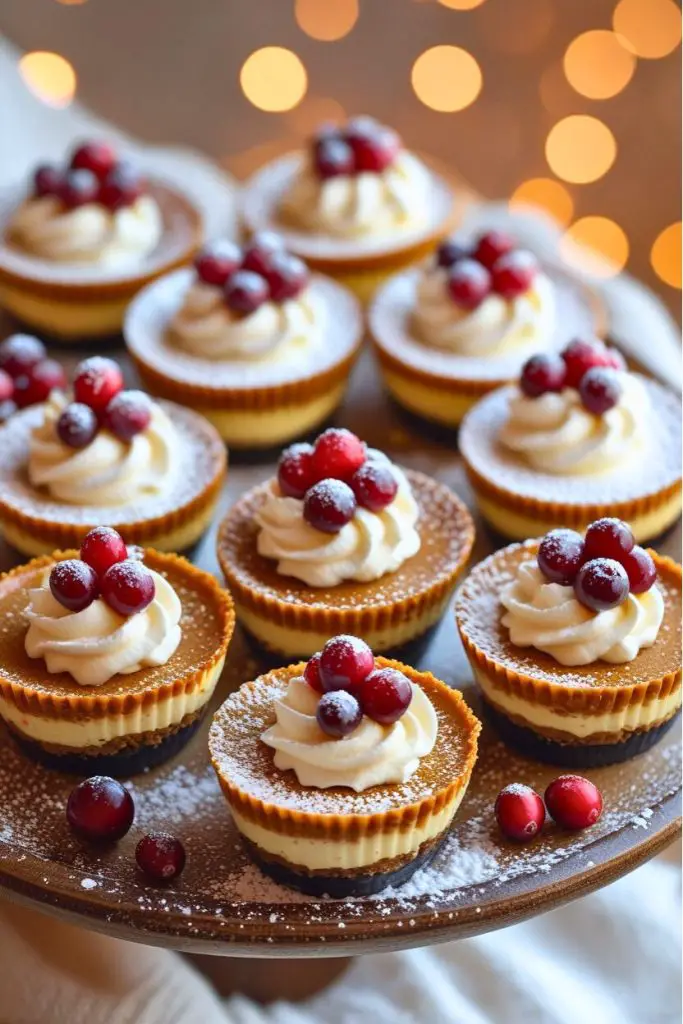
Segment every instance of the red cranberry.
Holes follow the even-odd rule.
[[[557,824],[566,829],[577,830],[592,826],[600,819],[603,807],[603,798],[598,788],[589,780],[581,776],[568,774],[559,776],[548,785],[544,795],[548,811]]]
[[[79,783],[70,793],[66,809],[67,820],[72,829],[80,836],[91,841],[112,841],[120,839],[128,832],[133,822],[135,810],[133,800],[128,790],[120,782],[105,776],[94,776]]]
[[[657,575],[656,565],[650,553],[640,546],[634,546],[627,555],[622,556],[620,560],[629,578],[630,591],[635,594],[640,594],[648,591],[656,581]]]
[[[369,118],[358,118],[348,123],[346,131],[346,140],[353,151],[356,171],[380,173],[393,163],[401,147],[400,137],[392,129],[381,125]]]
[[[304,500],[303,514],[304,518],[311,526],[325,533],[336,534],[353,518],[356,508],[356,501],[352,490],[347,484],[339,480],[327,478],[320,481],[311,487],[306,493]]]
[[[313,473],[318,480],[328,477],[348,481],[366,460],[366,448],[364,444],[355,434],[344,428],[330,428],[318,436],[314,446],[313,461]]]
[[[76,368],[73,386],[74,397],[76,401],[85,404],[97,412],[103,412],[110,402],[123,388],[123,376],[117,363],[110,359],[99,356],[95,356],[82,361]]]
[[[583,375],[592,367],[608,365],[606,361],[609,357],[606,349],[603,343],[597,339],[590,341],[575,339],[562,352],[562,357],[565,363],[567,370],[566,386],[578,389]]]
[[[151,603],[155,595],[155,584],[151,573],[141,562],[126,559],[111,566],[101,577],[100,584],[102,597],[113,610],[126,617],[141,612]]]
[[[39,197],[50,195],[57,195],[62,185],[63,178],[60,170],[53,165],[47,164],[43,164],[36,169],[33,178],[33,192],[34,196]]]
[[[38,338],[24,334],[15,334],[6,338],[0,345],[0,368],[14,378],[22,374],[26,374],[35,366],[46,358],[46,350],[44,345]]]
[[[350,484],[359,505],[375,513],[380,512],[388,506],[395,498],[398,490],[398,483],[390,465],[380,462],[366,461],[351,477]]]
[[[605,517],[591,523],[585,533],[585,554],[587,559],[602,557],[612,558],[619,561],[633,549],[636,540],[628,524],[617,518]]]
[[[572,584],[585,558],[583,537],[578,533],[570,529],[559,528],[551,531],[543,537],[538,550],[537,561],[539,568],[544,576],[551,582],[566,585]]]
[[[68,559],[55,564],[50,573],[49,584],[52,595],[62,606],[73,612],[79,612],[86,608],[96,599],[98,592],[98,580],[95,571],[86,563],[78,559]]]
[[[105,143],[99,142],[90,142],[82,145],[75,151],[71,159],[70,166],[73,170],[84,169],[92,173],[102,181],[114,167],[116,163],[116,155],[112,147]]]
[[[439,246],[436,253],[436,265],[443,268],[449,268],[458,262],[470,257],[470,252],[453,238],[446,238]]]
[[[224,240],[211,243],[203,248],[197,256],[194,264],[196,272],[201,281],[212,286],[223,288],[231,274],[241,266],[242,260],[242,251],[237,244],[228,240]]]
[[[114,212],[124,207],[131,206],[144,194],[146,187],[146,182],[142,175],[132,166],[126,163],[120,163],[111,170],[101,185],[98,195],[98,201],[109,210]]]
[[[263,277],[267,277],[273,257],[277,254],[285,252],[283,238],[274,232],[264,231],[256,234],[250,241],[245,251],[243,262],[244,269],[251,271]]]
[[[104,414],[104,422],[107,428],[121,440],[127,442],[147,428],[151,420],[151,404],[148,396],[143,392],[135,390],[120,391],[106,407]]]
[[[338,138],[343,138],[342,128],[337,124],[333,122],[322,122],[316,129],[312,138],[312,144],[314,145],[327,139]]]
[[[627,367],[626,361],[619,351],[613,348],[606,348],[604,353],[605,365],[613,369],[621,371],[625,371]]]
[[[83,540],[80,551],[80,558],[94,569],[97,575],[101,576],[113,565],[123,561],[128,557],[127,547],[123,539],[117,531],[107,526],[99,526],[90,530]]]
[[[277,478],[280,489],[284,495],[295,498],[302,499],[307,491],[315,481],[312,463],[313,447],[309,444],[301,443],[292,445],[283,451],[277,466]]]
[[[512,251],[515,245],[514,240],[504,232],[493,230],[482,235],[479,239],[473,254],[473,258],[491,270],[498,259]]]
[[[520,388],[527,397],[536,398],[545,393],[561,391],[565,385],[566,371],[564,362],[559,355],[551,354],[539,354],[532,357],[524,364],[520,379]]]
[[[225,300],[229,308],[234,312],[243,315],[249,315],[255,311],[268,300],[269,294],[268,284],[265,278],[254,272],[247,270],[238,270],[229,277],[225,287]]]
[[[181,841],[175,837],[165,832],[153,832],[144,836],[136,846],[135,857],[139,868],[150,879],[157,882],[168,882],[177,877],[183,870],[186,860],[185,850]]]
[[[319,701],[316,713],[316,718],[321,730],[331,737],[340,738],[349,734],[355,730],[362,720],[362,711],[357,698],[350,693],[343,690],[337,690],[323,695]]]
[[[582,378],[579,387],[579,391],[582,403],[589,412],[595,415],[602,415],[616,406],[621,396],[622,390],[617,373],[610,368],[596,367],[587,371]]]
[[[266,276],[272,301],[281,302],[295,298],[300,295],[308,283],[309,279],[309,271],[304,261],[292,254],[283,251],[273,254]]]
[[[99,424],[96,415],[90,407],[81,403],[75,402],[67,406],[60,415],[57,421],[56,430],[59,439],[67,446],[76,449],[85,448],[93,439],[97,432]]]
[[[323,691],[347,690],[357,693],[374,668],[374,656],[369,646],[362,640],[354,636],[342,634],[327,641],[321,653],[319,668]]]
[[[355,160],[354,153],[350,145],[343,139],[339,137],[330,137],[317,140],[314,146],[314,165],[317,175],[323,180],[342,175],[352,175],[355,171]]]
[[[491,291],[491,276],[487,269],[477,262],[470,258],[464,258],[455,263],[448,271],[448,289],[451,297],[456,304],[466,309],[473,309],[480,305],[481,303]]]
[[[320,674],[320,662],[321,654],[318,652],[309,659],[304,670],[304,678],[308,685],[315,691],[322,694],[324,691]]]
[[[513,250],[497,260],[492,269],[492,282],[493,290],[504,298],[509,300],[517,297],[527,292],[532,285],[538,270],[538,262],[533,254],[524,250]]]
[[[46,401],[53,389],[63,389],[66,385],[66,379],[63,367],[54,359],[44,359],[33,367],[26,373],[16,377],[14,398],[19,408]]]
[[[97,201],[100,185],[98,179],[93,173],[87,170],[71,170],[66,174],[59,192],[59,197],[64,206],[70,210]]]
[[[574,582],[575,597],[585,606],[594,611],[608,610],[619,606],[629,594],[629,580],[625,568],[613,558],[594,558],[584,563],[579,570]]]
[[[503,788],[495,801],[495,813],[501,832],[509,839],[523,843],[531,841],[541,829],[545,820],[545,807],[539,794],[529,786],[517,783],[513,783]]]
[[[18,408],[17,404],[12,399],[7,399],[0,402],[0,425],[4,424],[16,412]]]
[[[0,402],[4,402],[12,398],[14,391],[14,382],[11,376],[4,370],[0,369]]]
[[[403,673],[395,669],[386,667],[372,671],[363,682],[360,695],[363,712],[369,717],[380,724],[389,725],[397,721],[405,712],[411,703],[413,693],[410,681]]]

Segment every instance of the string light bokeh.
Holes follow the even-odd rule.
[[[24,54],[19,60],[19,71],[28,88],[47,105],[58,109],[67,107],[73,99],[76,91],[76,74],[72,65],[67,59],[57,53],[45,51],[35,51]]]
[[[411,75],[412,86],[419,100],[431,109],[442,112],[453,112],[462,110],[475,101],[482,87],[482,75],[478,63],[469,52],[459,47],[447,45],[440,45],[431,48],[420,54],[413,65]]]
[[[267,46],[255,51],[244,61],[240,73],[240,83],[245,96],[256,107],[264,111],[275,112],[288,111],[297,105],[306,93],[307,85],[307,74],[304,66],[299,57],[289,49],[277,46]]]

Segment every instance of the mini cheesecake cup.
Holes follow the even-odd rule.
[[[201,214],[187,198],[166,184],[151,182],[148,193],[158,204],[163,218],[164,234],[157,247],[150,255],[113,268],[102,268],[94,265],[61,263],[38,258],[24,252],[5,239],[8,223],[22,197],[14,194],[0,198],[0,305],[24,324],[40,333],[64,342],[86,342],[120,333],[126,309],[136,293],[156,278],[190,262],[202,243],[204,230]]]
[[[598,661],[585,666],[567,667],[535,648],[514,646],[501,620],[505,610],[500,601],[501,591],[512,582],[521,563],[537,556],[538,539],[500,549],[472,570],[459,592],[455,607],[458,629],[476,681],[484,697],[487,713],[505,740],[530,756],[549,763],[579,768],[620,762],[649,749],[672,723],[681,706],[681,567],[670,559],[652,552],[665,602],[664,619],[654,646],[642,649],[633,661],[621,665]]]
[[[124,329],[126,344],[146,388],[154,394],[192,408],[212,422],[222,437],[231,447],[250,449],[283,445],[307,433],[324,422],[341,402],[362,341],[363,323],[358,303],[348,291],[330,279],[315,275],[310,285],[320,303],[325,305],[328,319],[319,351],[307,366],[306,354],[282,368],[259,360],[226,361],[203,359],[184,352],[171,339],[169,326],[193,279],[193,271],[185,270],[163,278],[138,296],[127,313]]]
[[[277,561],[258,555],[255,515],[270,494],[270,483],[252,489],[231,509],[218,530],[218,558],[236,605],[238,620],[268,651],[289,657],[309,656],[319,650],[330,636],[345,633],[362,637],[374,651],[394,650],[424,633],[442,617],[457,580],[470,554],[474,538],[474,524],[464,504],[446,486],[416,471],[405,471],[420,511],[417,529],[421,538],[421,550],[396,570],[370,582],[345,581],[333,587],[311,588],[297,579],[277,573]]]
[[[284,693],[291,679],[303,673],[304,663],[276,670],[245,684],[224,703],[214,717],[209,734],[210,756],[233,818],[248,851],[263,871],[278,881],[313,895],[348,896],[375,893],[389,885],[401,884],[432,858],[445,836],[467,788],[476,759],[480,724],[459,694],[426,672],[418,672],[404,664],[379,657],[375,664],[398,669],[423,690],[437,711],[438,729],[434,750],[421,759],[416,773],[405,783],[376,786],[359,793],[347,788],[318,789],[300,786],[293,771],[282,772],[275,767],[272,749],[262,742],[261,735],[275,720],[274,701]]]
[[[232,600],[213,578],[180,557],[147,549],[143,553],[144,565],[169,579],[182,604],[180,645],[166,664],[114,677],[101,686],[79,686],[67,672],[50,674],[42,658],[28,658],[24,645],[27,623],[23,614],[28,602],[28,589],[39,585],[45,571],[57,561],[78,556],[78,551],[65,551],[38,558],[0,577],[0,617],[4,623],[0,639],[0,716],[21,749],[29,756],[51,768],[79,774],[131,775],[157,765],[177,753],[195,733],[221,674],[235,620]]]

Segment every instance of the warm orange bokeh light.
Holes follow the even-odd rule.
[[[571,115],[556,123],[549,133],[546,142],[546,158],[554,174],[566,181],[579,184],[595,181],[604,175],[611,167],[616,157],[617,150],[615,138],[609,128],[599,119],[585,115]]]
[[[615,8],[613,16],[613,28],[638,57],[654,59],[663,57],[672,52],[681,41],[681,12],[673,0],[621,0]]]
[[[455,46],[441,45],[430,48],[422,53],[414,63],[411,74],[411,79],[414,91],[422,103],[434,110],[442,112],[452,112],[461,110],[472,104],[479,94],[482,86],[482,76],[478,63],[468,51]]]
[[[652,247],[650,257],[653,268],[660,279],[673,288],[681,289],[682,285],[681,251],[682,247],[682,227],[681,222],[676,222],[663,230],[656,239]]]
[[[296,0],[295,7],[295,18],[300,28],[309,36],[320,41],[333,41],[343,38],[352,30],[359,16],[359,9],[358,0],[325,0],[321,4],[320,0]]]
[[[574,204],[572,197],[567,189],[561,183],[548,178],[534,178],[523,182],[515,189],[510,200],[510,208],[515,209],[534,207],[542,209],[551,215],[560,225],[565,226],[569,223],[573,215]]]
[[[479,23],[482,39],[486,44],[503,53],[516,54],[530,53],[540,48],[550,35],[556,15],[553,0],[505,0],[503,4],[499,2],[484,5],[476,16]]]
[[[330,97],[306,96],[302,102],[287,115],[287,122],[299,135],[308,135],[312,133],[323,123],[341,123],[347,118],[346,111],[338,101]]]
[[[289,110],[296,106],[304,96],[307,88],[307,76],[305,68],[298,56],[290,50],[280,47],[268,46],[255,51],[246,59],[240,71],[240,84],[247,99],[259,109],[270,112],[279,112]]]
[[[80,5],[84,4],[87,0],[56,0],[63,5]]]
[[[24,82],[34,95],[48,105],[57,108],[67,107],[73,99],[76,89],[76,75],[73,67],[68,60],[56,53],[43,51],[36,51],[25,54],[19,61],[19,69]]]
[[[574,222],[564,235],[560,243],[560,252],[566,263],[584,270],[596,277],[605,278],[615,276],[627,263],[629,252],[629,243],[626,234],[618,224],[607,217],[599,216],[586,216]]]
[[[481,5],[485,0],[438,0],[442,5],[451,9],[460,10],[464,11],[473,9]]]
[[[577,92],[591,99],[605,99],[616,95],[624,89],[629,82],[635,70],[635,58],[616,34],[606,30],[593,30],[579,35],[567,48],[564,58],[564,71],[568,81]]]

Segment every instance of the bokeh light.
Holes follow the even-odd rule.
[[[300,28],[309,36],[320,41],[336,41],[347,35],[353,28],[358,18],[359,12],[358,0],[300,0],[296,0],[295,7],[295,18]]]
[[[574,204],[571,194],[561,183],[549,178],[538,177],[524,181],[515,189],[510,199],[510,209],[520,209],[532,207],[540,208],[551,215],[561,226],[566,226],[572,219],[574,208]]]
[[[330,97],[307,95],[299,105],[286,115],[287,122],[297,134],[304,136],[311,134],[322,124],[327,122],[340,123],[346,119],[347,115],[343,106],[336,100]]]
[[[464,11],[473,9],[481,5],[485,0],[438,0],[442,5],[451,9]]]
[[[557,122],[548,134],[545,150],[548,163],[554,174],[566,181],[579,184],[595,181],[604,175],[611,167],[616,157],[617,148],[614,136],[608,127],[599,119],[585,115],[572,115]]]
[[[469,52],[459,47],[447,45],[438,45],[427,50],[418,57],[413,65],[411,76],[413,89],[422,103],[434,110],[442,112],[452,112],[461,110],[473,103],[481,91],[482,83],[482,76],[478,63]]]
[[[652,247],[650,257],[652,266],[655,272],[662,281],[674,288],[681,289],[682,283],[681,252],[683,240],[681,222],[676,222],[664,229],[657,237]]]
[[[556,13],[553,0],[505,0],[504,4],[498,3],[485,4],[477,13],[482,38],[485,43],[498,51],[509,54],[526,54],[537,50],[547,41],[554,24]]]
[[[240,83],[245,96],[256,107],[267,112],[279,112],[289,110],[296,106],[304,96],[307,88],[307,75],[303,64],[298,56],[290,50],[275,46],[267,46],[253,52],[243,64],[240,73]]]
[[[57,0],[58,3],[68,6],[73,5],[80,5],[84,4],[87,0]]]
[[[607,30],[596,30],[583,33],[573,40],[567,49],[564,58],[564,69],[567,79],[576,92],[590,99],[606,99],[614,96],[623,90],[632,78],[635,68],[635,58],[616,34]]]
[[[19,61],[19,71],[26,85],[33,94],[47,105],[57,108],[66,108],[71,102],[75,94],[77,81],[74,69],[70,62],[57,53],[45,51],[33,51],[22,56]]]
[[[638,57],[654,59],[663,57],[672,52],[681,41],[681,12],[673,0],[621,0],[614,9],[613,20],[614,30],[624,38],[625,42]]]
[[[629,255],[629,241],[624,231],[615,221],[603,216],[587,216],[577,220],[570,226],[560,242],[560,253],[565,262],[572,266],[586,271],[596,277],[607,278],[614,276],[625,266]]]

